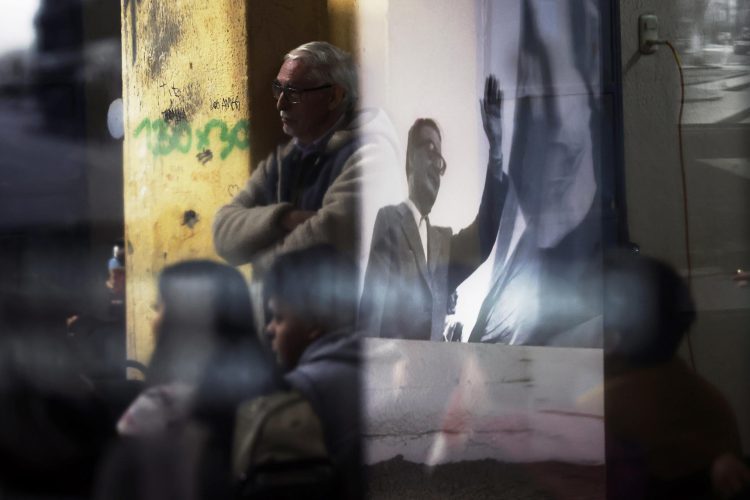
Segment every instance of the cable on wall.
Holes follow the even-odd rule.
[[[679,157],[682,191],[684,235],[684,246],[686,259],[687,277],[688,288],[691,294],[693,290],[692,283],[692,258],[690,246],[690,237],[689,214],[686,173],[684,157],[683,134],[682,126],[685,98],[685,89],[683,69],[679,55],[673,44],[667,40],[659,40],[647,42],[651,44],[667,45],[670,49],[676,63],[678,69],[680,80],[680,101],[677,125],[678,129],[678,141]],[[694,371],[697,371],[690,332],[686,333],[687,344],[690,362]]]

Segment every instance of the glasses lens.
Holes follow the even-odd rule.
[[[297,90],[290,87],[283,87],[279,82],[272,82],[272,93],[274,100],[278,100],[281,96],[283,94],[290,103],[295,104],[300,103],[301,92]]]
[[[285,90],[285,94],[288,98],[290,103],[295,104],[296,104],[300,103],[301,99],[301,92],[298,91],[294,89],[288,88],[286,89]]]
[[[283,87],[279,84],[277,82],[273,82],[272,85],[272,93],[274,100],[278,100],[282,93],[283,89]]]

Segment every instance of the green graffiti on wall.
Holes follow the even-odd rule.
[[[138,138],[145,133],[148,149],[156,156],[165,156],[176,152],[188,154],[195,145],[195,151],[199,153],[212,147],[221,147],[220,156],[222,160],[227,158],[234,149],[246,150],[249,146],[248,127],[249,123],[247,119],[238,120],[231,129],[224,120],[213,119],[203,126],[194,129],[188,122],[180,121],[174,124],[168,123],[162,119],[147,119],[142,120],[133,133],[133,138]]]

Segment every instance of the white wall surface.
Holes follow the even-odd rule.
[[[418,117],[431,117],[437,121],[443,132],[443,153],[448,165],[431,218],[433,224],[460,228],[470,223],[476,214],[485,173],[485,160],[480,164],[478,151],[481,138],[483,148],[487,148],[481,126],[477,88],[477,27],[476,0],[405,0],[393,1],[363,2],[360,12],[360,57],[364,105],[384,108],[390,117],[402,145],[400,170],[391,187],[396,192],[395,202],[406,200],[405,148],[408,129]]]

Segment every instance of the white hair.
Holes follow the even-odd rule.
[[[346,94],[344,100],[348,112],[353,110],[358,98],[358,78],[356,69],[350,54],[327,42],[321,41],[312,41],[304,44],[288,52],[284,57],[284,61],[291,60],[300,60],[309,65],[312,75],[321,81],[338,85],[344,88]]]

